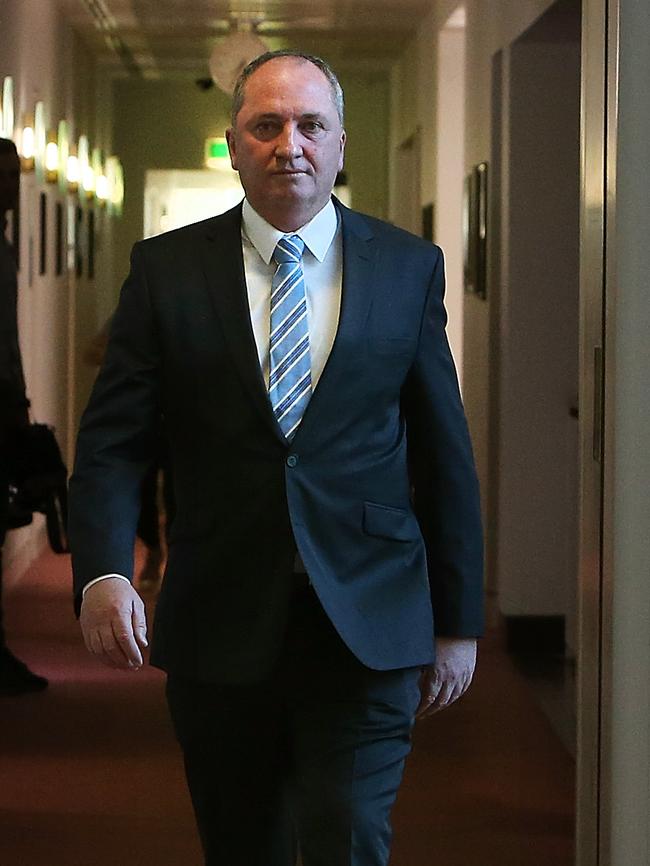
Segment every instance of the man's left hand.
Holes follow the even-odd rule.
[[[416,718],[424,718],[450,705],[463,695],[471,683],[476,663],[477,643],[475,639],[446,638],[437,638],[435,663],[423,670],[420,680],[421,699],[416,714]]]

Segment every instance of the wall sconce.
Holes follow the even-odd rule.
[[[80,179],[80,169],[79,160],[77,154],[76,146],[71,145],[67,161],[66,171],[67,187],[69,193],[74,194],[78,192]]]
[[[58,140],[58,173],[59,189],[62,194],[67,193],[69,184],[68,175],[68,166],[70,151],[69,134],[67,121],[61,120],[58,125],[57,142]]]
[[[21,167],[23,172],[33,172],[35,165],[35,146],[34,123],[33,115],[25,114],[23,117],[23,124],[21,132],[20,151]]]
[[[94,191],[94,177],[91,178],[90,174],[92,170],[90,166],[89,153],[89,143],[86,135],[80,135],[78,142],[78,164],[79,168],[78,185],[79,195],[82,200],[88,197],[88,193],[87,184],[92,186],[91,198]]]
[[[59,148],[56,131],[50,130],[47,136],[47,142],[45,152],[45,178],[47,182],[53,184],[57,183],[59,170]]]
[[[109,197],[109,189],[108,180],[105,174],[101,173],[96,178],[96,197],[101,207],[105,207]]]
[[[90,164],[92,171],[93,179],[92,190],[93,191],[86,189],[89,200],[94,196],[99,200],[99,186],[98,186],[100,177],[104,175],[103,163],[102,158],[102,153],[100,148],[93,148],[91,153]]]
[[[0,136],[13,140],[14,136],[14,97],[13,78],[10,76],[6,76],[3,81],[2,96],[2,121],[0,124]]]
[[[94,197],[95,191],[95,174],[92,167],[88,162],[83,170],[81,181],[82,186],[86,199],[90,200]]]
[[[47,140],[45,117],[45,107],[43,101],[39,100],[35,105],[34,116],[34,150],[35,170],[37,181],[42,184],[46,179],[45,164],[45,155]]]
[[[114,155],[107,158],[105,171],[106,173],[108,189],[108,197],[109,212],[113,215],[121,217],[124,197],[124,178],[122,165],[118,157]]]

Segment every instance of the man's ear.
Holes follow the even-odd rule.
[[[234,170],[237,170],[236,147],[236,139],[235,132],[234,128],[231,127],[226,130],[226,139],[229,151],[231,165]]]
[[[346,139],[346,134],[345,130],[342,130],[340,140],[340,153],[339,160],[338,171],[342,171],[344,164],[344,158]]]

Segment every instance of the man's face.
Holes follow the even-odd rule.
[[[7,210],[12,210],[17,206],[19,190],[20,174],[20,163],[19,159],[16,155],[9,153],[0,154],[0,213],[4,214]]]
[[[255,71],[246,83],[243,104],[236,118],[235,126],[227,131],[232,167],[238,171],[248,199],[255,210],[269,222],[284,231],[295,229],[309,221],[328,201],[338,172],[343,166],[345,137],[332,96],[330,84],[321,71],[310,62],[295,58],[287,57],[270,60]]]

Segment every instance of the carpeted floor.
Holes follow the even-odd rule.
[[[69,601],[69,558],[45,553],[6,597],[6,618],[11,647],[36,670],[50,678],[51,686],[44,694],[0,699],[0,866],[199,866],[201,859],[179,756],[166,715],[162,674],[150,668],[135,674],[114,672],[98,664],[86,654]],[[482,642],[478,674],[471,691],[460,703],[416,728],[414,749],[395,813],[395,841],[391,866],[545,866],[569,866],[573,861],[573,762],[538,709],[526,685],[493,636]]]

